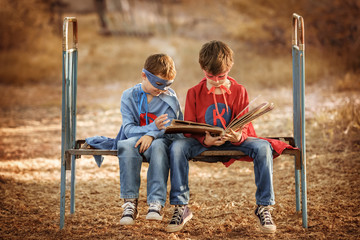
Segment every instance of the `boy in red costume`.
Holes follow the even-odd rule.
[[[260,228],[263,232],[273,233],[277,230],[270,213],[271,205],[275,204],[272,175],[273,171],[273,153],[280,154],[288,145],[283,142],[257,138],[253,125],[249,123],[238,132],[231,131],[223,136],[213,136],[208,132],[204,134],[186,134],[187,138],[174,141],[170,147],[170,175],[171,181],[170,204],[175,206],[173,217],[166,229],[169,233],[181,230],[186,222],[192,218],[192,214],[188,206],[189,198],[188,176],[189,168],[188,160],[206,150],[239,150],[245,153],[254,164],[255,182],[257,187],[256,196],[257,207],[254,213],[258,220]],[[244,115],[248,110],[249,98],[245,87],[227,75],[233,66],[233,52],[228,45],[220,41],[210,41],[202,46],[199,55],[199,62],[205,76],[198,84],[188,90],[186,99],[184,120],[215,125],[223,128],[245,108]],[[225,165],[230,165],[233,161]]]

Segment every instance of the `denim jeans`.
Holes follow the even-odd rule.
[[[253,159],[255,179],[257,190],[255,195],[257,205],[275,205],[275,198],[273,188],[273,180],[272,176],[273,172],[273,163],[272,146],[268,141],[252,137],[248,137],[243,143],[237,146],[227,142],[221,146],[215,146],[206,148],[195,139],[191,138],[180,139],[173,142],[170,147],[170,177],[171,181],[170,202],[171,205],[184,204],[188,204],[189,200],[189,188],[188,181],[189,165],[188,160],[192,158],[206,150],[240,150]]]
[[[133,137],[128,139],[119,141],[117,145],[118,155],[120,170],[120,176],[121,198],[127,199],[132,198],[139,198],[139,190],[141,181],[140,174],[143,157],[145,157],[149,163],[147,175],[147,203],[159,203],[164,207],[167,196],[167,182],[169,174],[169,146],[171,143],[170,139],[162,138],[154,139],[149,148],[142,154],[139,153],[139,147],[135,148],[134,146],[140,137]]]

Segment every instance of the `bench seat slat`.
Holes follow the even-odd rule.
[[[67,152],[72,155],[110,155],[117,156],[117,151],[115,150],[111,150],[93,149],[69,149]]]
[[[199,161],[211,163],[220,162],[226,162],[232,159],[238,159],[242,157],[246,156],[242,151],[236,150],[207,150],[190,160],[194,161]],[[76,140],[76,148],[67,150],[67,155],[74,155],[79,158],[83,155],[100,155],[117,156],[117,150],[110,150],[96,149],[86,144],[85,140]],[[295,156],[295,165],[296,169],[301,169],[300,154],[300,149],[285,149],[282,154],[287,154]],[[273,139],[278,139],[288,143],[294,147],[294,139],[291,137],[270,137]]]

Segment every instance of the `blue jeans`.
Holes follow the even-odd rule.
[[[142,154],[139,153],[139,147],[135,148],[134,146],[140,137],[133,137],[128,139],[119,141],[117,145],[118,155],[120,170],[120,176],[121,198],[127,199],[138,198],[141,179],[140,178],[140,174],[143,158],[144,156],[149,163],[147,175],[147,203],[159,203],[164,207],[167,196],[167,182],[169,174],[169,146],[171,143],[170,139],[162,138],[154,139],[149,148]]]
[[[227,142],[221,146],[215,146],[207,148],[202,145],[194,138],[188,138],[175,140],[170,147],[170,177],[171,181],[170,202],[171,205],[181,205],[188,204],[189,200],[189,188],[188,181],[189,165],[188,160],[192,158],[206,150],[240,150],[253,159],[254,166],[255,182],[257,189],[255,196],[257,205],[275,205],[275,198],[273,188],[273,180],[272,176],[273,172],[273,163],[272,146],[268,141],[252,137],[248,137],[243,143],[237,146]]]

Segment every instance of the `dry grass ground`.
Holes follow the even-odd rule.
[[[92,158],[84,158],[77,161],[76,212],[73,216],[69,212],[69,189],[67,189],[66,224],[63,230],[59,231],[60,155],[60,117],[57,109],[46,107],[37,108],[27,108],[8,117],[2,117],[1,140],[2,149],[0,167],[1,217],[0,234],[3,239],[178,239],[257,239],[265,238],[276,239],[358,239],[360,235],[358,228],[360,218],[358,209],[359,201],[359,190],[358,179],[360,166],[359,151],[359,142],[352,145],[334,149],[334,144],[322,137],[323,127],[313,126],[312,121],[316,118],[309,110],[308,117],[307,140],[307,172],[309,228],[304,230],[301,225],[301,214],[295,212],[293,159],[283,155],[274,160],[274,183],[277,204],[273,215],[278,227],[276,235],[267,236],[259,232],[253,215],[255,186],[252,163],[238,162],[226,169],[222,164],[190,163],[191,207],[195,216],[180,233],[169,234],[163,231],[171,215],[169,203],[165,209],[165,219],[160,223],[147,222],[145,218],[146,210],[146,178],[147,164],[143,165],[140,195],[140,217],[134,226],[124,227],[119,225],[122,201],[119,197],[119,172],[117,158],[107,157],[102,167],[98,168]],[[263,97],[277,103],[277,109],[272,113],[254,122],[260,136],[283,135],[291,135],[291,102],[279,101],[291,97],[291,89],[278,89],[279,96],[273,96],[273,91],[262,91]],[[78,114],[78,138],[100,134],[107,136],[114,136],[121,121],[117,108],[105,109],[95,107]],[[95,90],[87,90],[81,101],[94,100]],[[309,89],[308,98],[321,94],[325,97],[329,94]],[[111,93],[105,84],[103,94]],[[321,106],[326,102],[316,102]]]

